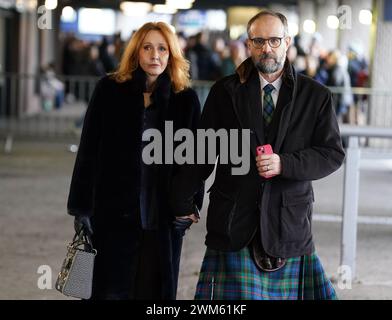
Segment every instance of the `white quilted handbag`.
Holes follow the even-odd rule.
[[[94,263],[95,256],[97,252],[93,247],[91,241],[87,235],[84,235],[82,231],[81,234],[75,234],[72,242],[67,247],[67,254],[62,265],[61,271],[60,271],[55,285],[56,289],[65,295],[77,298],[86,299],[91,298]]]

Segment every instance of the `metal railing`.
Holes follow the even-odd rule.
[[[81,76],[61,76],[55,79],[51,76],[24,74],[0,73],[0,136],[7,139],[16,137],[48,139],[57,138],[69,138],[75,136],[86,106],[91,96],[97,81],[100,78],[95,77]]]
[[[369,138],[392,139],[392,128],[367,127],[362,127],[344,125],[340,126],[342,136],[348,138],[348,146],[346,149],[344,180],[343,210],[342,225],[342,230],[341,251],[340,264],[350,267],[352,279],[356,274],[356,255],[357,231],[358,217],[359,195],[360,167],[361,159],[366,158],[366,154],[361,150],[359,140],[364,137]],[[380,221],[386,221],[375,216],[373,217],[368,217],[366,223],[370,223]],[[392,154],[389,154],[389,159],[392,159]]]
[[[60,85],[60,89],[51,83],[52,77],[45,75],[40,75],[5,73],[0,73],[0,139],[11,140],[15,138],[53,139],[70,138],[78,138],[85,109],[95,86],[99,78],[87,76],[58,76],[54,83]],[[364,88],[345,88],[331,87],[330,89],[335,96],[348,93],[352,95],[353,104],[350,108],[345,120],[351,124],[363,126],[368,125],[379,127],[392,127],[392,90],[384,90]],[[199,97],[202,106],[203,106],[213,82],[196,80],[191,83]],[[392,141],[383,139],[367,138],[366,145],[374,147],[392,149]]]
[[[86,76],[57,76],[58,82],[62,88],[56,88],[51,84],[50,77],[43,75],[0,73],[0,137],[10,135],[28,137],[55,138],[72,136],[74,131],[70,130],[82,116],[96,83],[99,78]],[[347,120],[350,124],[363,125],[369,125],[379,127],[392,127],[392,90],[384,90],[364,88],[344,88],[330,87],[333,95],[352,94],[354,102],[347,115]],[[192,86],[198,94],[202,107],[214,82],[197,80],[192,82]],[[370,143],[380,147],[392,147],[392,142],[378,139]]]

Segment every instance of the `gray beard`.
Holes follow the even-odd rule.
[[[274,61],[274,63],[264,63],[259,60],[257,61],[255,61],[255,65],[259,72],[266,74],[271,74],[276,72],[282,69],[283,67],[283,61],[285,60],[278,61],[278,59],[271,57]],[[263,56],[260,58],[268,58],[264,56]]]

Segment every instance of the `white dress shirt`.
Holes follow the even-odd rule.
[[[271,84],[274,86],[274,90],[271,93],[274,105],[274,108],[276,108],[277,101],[278,99],[279,93],[282,83],[282,75],[277,79],[274,82],[270,83],[262,77],[263,76],[259,73],[260,82],[261,86],[261,90],[262,96],[261,95],[262,106],[263,108],[263,102],[264,94],[265,94],[263,89],[266,85]]]

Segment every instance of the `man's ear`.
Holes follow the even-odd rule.
[[[251,46],[250,48],[251,44],[251,40],[250,39],[246,39],[246,44],[248,49],[251,49]]]
[[[290,46],[292,42],[292,38],[289,36],[288,36],[283,40],[285,40],[286,46],[286,48],[290,48],[288,47]]]

